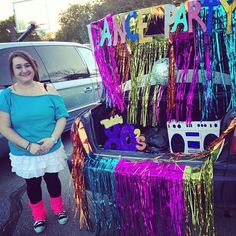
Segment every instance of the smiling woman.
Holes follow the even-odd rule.
[[[34,229],[37,234],[43,232],[46,226],[46,212],[42,197],[41,182],[43,177],[46,183],[50,197],[51,208],[57,217],[59,224],[65,224],[68,218],[64,210],[64,205],[62,201],[60,180],[58,177],[58,172],[64,169],[66,156],[60,137],[65,127],[68,114],[63,99],[53,87],[39,82],[38,64],[28,52],[18,50],[13,52],[9,56],[9,65],[11,77],[15,79],[15,83],[0,94],[0,116],[1,122],[0,127],[0,131],[4,137],[8,139],[9,143],[12,172],[25,179],[27,186],[27,193],[29,198],[29,202],[34,220]]]

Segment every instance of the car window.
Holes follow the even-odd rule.
[[[0,66],[1,64],[0,73],[0,86],[8,86],[12,84],[12,80],[10,74],[8,64],[8,57],[10,53],[14,51],[19,50],[25,51],[31,54],[32,56],[37,62],[39,66],[39,73],[40,81],[48,81],[49,79],[48,74],[37,53],[34,48],[30,46],[25,46],[27,47],[14,47],[3,49],[0,50]]]
[[[88,76],[88,71],[86,66],[81,57],[77,52],[73,46],[51,45],[48,45],[44,46],[37,46],[35,47],[46,67],[50,77],[51,82],[56,82],[69,80],[73,80],[86,77]]]
[[[88,67],[90,74],[97,74],[98,72],[96,63],[93,53],[91,49],[81,47],[77,47],[77,50],[80,52],[84,59]]]

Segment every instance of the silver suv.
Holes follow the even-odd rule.
[[[40,80],[44,83],[49,83],[53,85],[64,99],[67,108],[70,115],[68,119],[65,131],[69,130],[73,121],[80,113],[96,104],[100,99],[102,92],[102,85],[100,76],[98,72],[91,48],[78,43],[58,42],[14,42],[10,43],[0,43],[0,92],[5,88],[11,85],[12,83],[8,67],[8,54],[16,50],[23,50],[29,52],[36,60],[40,67]],[[9,151],[7,145],[7,141],[0,135],[0,158],[7,155]]]

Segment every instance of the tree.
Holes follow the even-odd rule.
[[[165,3],[169,3],[169,0],[161,0],[158,2],[155,0],[131,0],[127,1],[121,0],[100,0],[88,3],[84,5],[78,4],[71,5],[66,11],[60,13],[59,20],[61,28],[56,34],[55,40],[66,41],[72,41],[81,43],[85,43],[89,41],[87,29],[87,25],[94,21],[96,21],[104,17],[109,13],[118,14],[123,12],[127,12],[132,10],[154,6],[159,5]]]
[[[14,18],[12,15],[11,17],[10,17],[6,20],[0,22],[0,42],[7,42],[16,40],[16,35],[18,34],[16,34]]]
[[[104,17],[108,14],[111,13],[116,15],[116,14],[128,12],[132,10],[135,10],[148,7],[155,6],[166,3],[167,3],[171,2],[167,0],[158,0],[160,1],[152,0],[128,0],[130,1],[119,0],[113,1],[115,0],[103,0],[98,3],[99,4],[94,4],[94,8],[93,10],[94,12],[92,20],[95,21]]]
[[[57,40],[66,41],[72,41],[82,43],[88,42],[87,24],[89,24],[92,18],[93,14],[93,8],[91,4],[92,3],[88,3],[84,5],[76,4],[72,5],[65,11],[60,13],[59,20],[61,26],[61,30],[57,31],[55,39]]]

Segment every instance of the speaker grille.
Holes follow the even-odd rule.
[[[173,153],[174,152],[184,152],[184,149],[185,145],[183,137],[179,134],[174,134],[171,140],[171,145]]]

